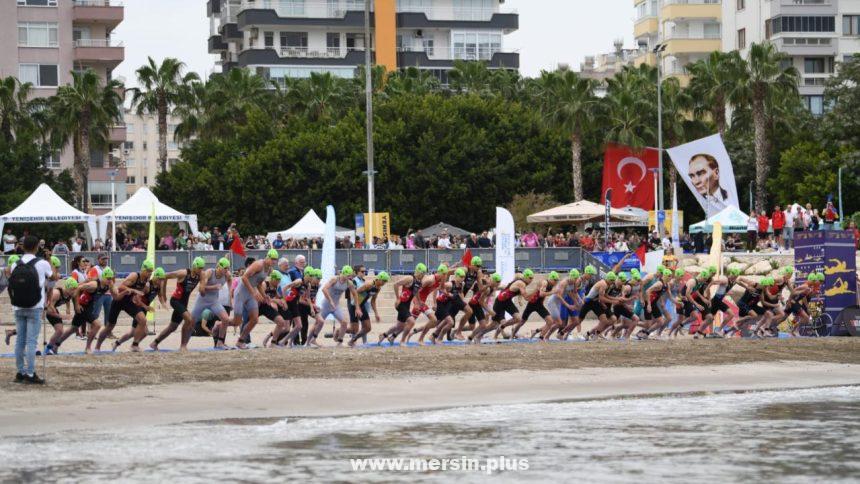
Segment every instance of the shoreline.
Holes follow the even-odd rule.
[[[36,392],[5,392],[0,398],[0,436],[22,436],[73,430],[100,430],[230,419],[302,417],[330,417],[376,413],[419,411],[452,407],[641,397],[718,392],[741,392],[853,385],[860,385],[860,364],[784,361],[779,361],[703,366],[631,367],[493,371],[421,376],[270,379],[241,379],[224,382],[191,382],[127,387],[118,391],[111,389],[66,391],[47,388]]]

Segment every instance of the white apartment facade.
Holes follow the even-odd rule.
[[[824,82],[835,73],[839,63],[860,51],[860,0],[725,0],[723,4],[723,28],[722,49],[726,51],[739,50],[745,57],[751,44],[769,40],[781,51],[791,56],[792,65],[800,72],[799,91],[807,107],[813,114],[820,115],[824,110]]]
[[[155,185],[157,176],[160,171],[160,164],[158,158],[158,131],[157,116],[150,114],[138,115],[135,110],[125,109],[124,114],[124,119],[126,130],[126,139],[122,148],[122,158],[126,173],[125,183],[129,194],[133,194],[139,188],[144,186],[151,187]],[[173,134],[180,120],[168,114],[167,161],[167,170],[180,161],[180,151],[182,147],[182,143],[175,140]]]

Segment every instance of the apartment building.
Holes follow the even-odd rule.
[[[433,72],[443,83],[447,83],[447,74],[456,59],[484,61],[493,69],[519,69],[519,54],[504,48],[504,36],[518,29],[519,18],[517,13],[502,10],[504,0],[373,0],[371,21],[374,37],[369,43],[364,37],[364,0],[208,0],[207,10],[210,20],[209,52],[221,56],[220,64],[223,70],[239,67],[248,68],[271,80],[307,77],[313,72],[329,72],[338,77],[353,78],[358,66],[364,64],[365,50],[370,43],[376,63],[392,71],[412,66]]]
[[[612,52],[604,53],[593,56],[586,56],[584,62],[580,64],[580,75],[585,78],[595,79],[601,82],[601,86],[605,85],[605,80],[612,77],[621,71],[624,66],[633,66],[636,59],[640,54],[640,49],[625,49],[623,46],[623,40],[618,39],[614,43]],[[598,91],[599,96],[605,93],[605,89],[601,87]]]
[[[661,58],[663,73],[668,76],[677,77],[684,86],[690,81],[685,66],[707,56],[710,52],[721,49],[721,40],[723,8],[721,0],[633,0],[636,13],[634,27],[634,36],[640,52],[635,61],[636,66],[643,63],[656,66],[657,57],[653,50],[659,45],[665,45]]]
[[[126,171],[125,183],[129,194],[133,194],[139,188],[145,186],[151,187],[155,184],[160,168],[158,157],[158,131],[157,116],[153,114],[138,115],[135,110],[125,109],[124,114],[124,120],[126,131],[126,140],[122,147],[121,158]],[[167,163],[168,170],[180,160],[180,151],[182,147],[182,143],[175,140],[173,134],[180,120],[168,114]]]
[[[726,51],[739,50],[745,56],[751,44],[769,40],[781,51],[791,56],[791,63],[800,71],[799,91],[806,105],[813,114],[822,114],[825,108],[823,95],[825,81],[834,74],[840,61],[860,52],[860,0],[726,0],[722,7],[724,32],[721,48]]]
[[[92,68],[104,79],[111,79],[112,71],[124,60],[124,47],[111,39],[111,33],[124,18],[124,8],[110,0],[1,0],[0,5],[0,77],[15,76],[23,82],[33,83],[33,96],[44,97],[56,94],[58,87],[71,82],[71,71]],[[109,209],[111,193],[110,172],[117,170],[116,178],[124,179],[126,175],[119,165],[116,153],[126,136],[125,128],[120,125],[110,129],[108,147],[92,147],[89,189],[92,207],[98,214]],[[70,147],[46,160],[46,166],[57,170],[71,168],[73,164],[73,155]],[[126,197],[124,185],[118,191],[117,203],[121,203]]]

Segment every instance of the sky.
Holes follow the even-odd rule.
[[[520,29],[504,38],[504,49],[520,52],[521,74],[534,78],[544,69],[551,70],[564,62],[577,71],[585,56],[611,51],[614,39],[623,38],[627,48],[634,48],[632,35],[634,11],[631,0],[505,0],[502,11],[516,10],[519,14]],[[114,75],[124,77],[129,88],[136,85],[135,69],[147,62],[148,55],[160,62],[164,57],[176,57],[185,63],[190,70],[205,76],[213,69],[216,58],[206,52],[209,29],[205,0],[124,0],[125,10],[124,20],[114,32],[114,39],[125,44],[125,61],[117,67]]]

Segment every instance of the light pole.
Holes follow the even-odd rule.
[[[658,205],[661,210],[664,205],[663,196],[664,192],[663,179],[663,140],[662,117],[662,55],[666,48],[666,44],[659,42],[653,50],[657,66],[657,95],[658,125],[658,168],[659,172],[658,183]],[[660,38],[660,22],[658,17],[658,43]]]
[[[753,181],[750,181],[749,186],[750,207],[750,216],[754,215],[754,210],[753,185]]]
[[[368,215],[370,220],[365,222],[365,245],[368,249],[372,242],[375,205],[374,180],[375,173],[374,166],[373,123],[372,75],[372,68],[370,18],[370,12],[371,0],[365,0],[364,32],[365,38],[365,79],[366,113],[367,174],[368,180]]]
[[[116,196],[115,185],[115,178],[118,173],[117,170],[111,170],[109,174],[111,182],[111,217],[112,227],[111,240],[112,242],[111,247],[111,251],[114,252],[116,251],[116,229],[115,222],[116,218],[115,211],[116,207],[115,200]]]

